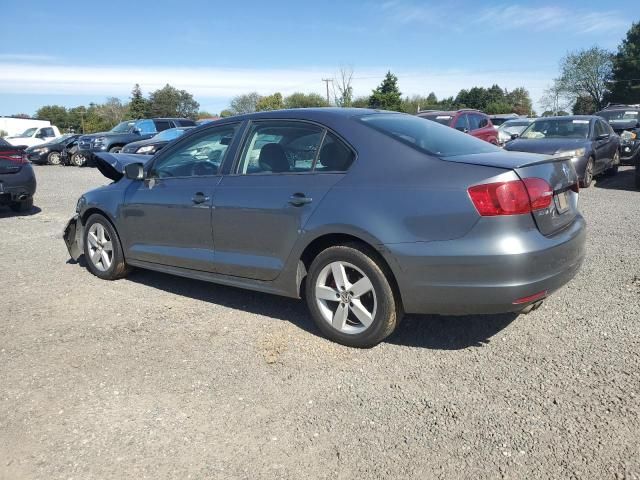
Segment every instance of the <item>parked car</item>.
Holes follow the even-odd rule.
[[[509,113],[511,114],[497,114],[489,115],[489,117],[494,127],[498,128],[501,125],[510,120],[520,118],[519,114],[513,113]]]
[[[559,117],[546,117],[537,119],[526,128],[519,137],[505,145],[505,150],[524,152],[540,153],[562,158],[570,158],[573,165],[579,176],[581,187],[585,188],[589,187],[594,176],[603,173],[613,174],[617,173],[620,162],[620,138],[602,118],[595,116],[563,116]]]
[[[370,110],[326,108],[272,111],[233,117],[192,130],[153,156],[97,154],[99,170],[114,182],[81,195],[63,236],[73,259],[85,254],[87,268],[97,277],[109,280],[124,277],[133,266],[291,297],[305,296],[312,316],[322,333],[345,345],[364,347],[376,344],[393,332],[403,313],[469,314],[530,311],[574,276],[583,261],[586,225],[578,210],[577,176],[568,159],[508,152],[447,127],[406,114]]]
[[[635,180],[637,188],[640,188],[640,105],[621,105],[618,104],[609,106],[603,110],[595,114],[605,119],[621,138],[620,159],[622,164],[628,164],[635,165],[636,169],[636,175]]]
[[[60,136],[60,132],[56,126],[45,126],[37,127],[38,126],[28,128],[19,135],[7,137],[4,139],[9,143],[15,146],[20,146],[24,145],[28,147],[42,144],[50,141]]]
[[[122,148],[122,153],[132,153],[152,155],[166,146],[170,142],[181,136],[190,129],[195,127],[179,127],[165,130],[159,133],[150,139],[133,142],[126,145]]]
[[[96,152],[102,152],[107,151],[113,153],[119,153],[125,145],[136,141],[148,139],[152,137],[158,133],[171,128],[196,125],[194,121],[189,119],[173,118],[155,118],[153,119],[129,120],[122,122],[107,132],[101,132],[89,135],[83,135],[78,141],[78,149],[76,155],[77,160],[84,160],[86,165],[93,165],[94,160],[93,155]],[[71,164],[76,164],[72,160]]]
[[[36,146],[30,147],[25,150],[31,163],[40,164],[59,165],[63,165],[62,151],[70,145],[74,143],[79,138],[80,134],[65,134],[49,142]]]
[[[31,165],[28,160],[23,146],[15,146],[0,138],[0,205],[8,205],[14,212],[25,212],[31,210],[33,206],[33,199],[36,189],[36,181],[35,174]]]
[[[501,124],[498,128],[498,143],[502,145],[511,140],[514,135],[518,136],[523,132],[525,128],[531,124],[535,120],[531,118],[522,118],[517,118],[508,120]]]
[[[498,144],[497,133],[488,115],[476,110],[466,109],[456,111],[424,112],[417,113],[419,117],[439,123],[451,127],[485,141],[496,145]]]

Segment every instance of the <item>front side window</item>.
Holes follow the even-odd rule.
[[[141,135],[145,135],[158,133],[157,132],[156,127],[154,121],[150,120],[142,120],[136,123],[136,127],[139,131]]]
[[[40,132],[43,137],[55,137],[55,134],[52,128],[46,127],[48,128],[42,128]]]
[[[360,117],[360,121],[374,129],[394,139],[425,153],[441,157],[446,157],[471,154],[495,152],[503,151],[501,149],[475,137],[463,134],[455,130],[437,123],[424,120],[418,117],[403,114],[386,113],[382,114],[371,114]]]
[[[290,121],[266,121],[255,123],[251,126],[238,167],[238,174],[295,173],[310,172],[313,168],[324,134],[324,129],[315,125],[302,122]]]
[[[135,121],[125,121],[120,123],[113,128],[111,130],[112,133],[124,133],[128,132],[134,127],[135,123]]]
[[[168,154],[160,157],[152,167],[150,176],[161,178],[203,176],[216,175],[224,159],[229,146],[238,128],[238,124],[230,124],[208,130],[190,139]]]
[[[488,126],[489,121],[488,117],[486,117],[482,115],[475,115],[478,121],[478,128],[484,128]]]

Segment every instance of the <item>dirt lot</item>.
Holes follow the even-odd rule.
[[[22,217],[0,208],[0,479],[213,478],[217,479],[382,478],[640,478],[640,192],[632,190],[633,172],[628,168],[582,192],[581,207],[589,225],[588,260],[578,277],[531,315],[453,318],[407,317],[392,340],[370,350],[354,350],[331,343],[318,336],[302,302],[141,271],[118,282],[104,282],[70,261],[60,234],[82,191],[107,182],[95,169],[36,167],[39,184],[34,213]]]

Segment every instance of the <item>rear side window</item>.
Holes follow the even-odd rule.
[[[418,117],[402,114],[382,113],[378,114],[367,115],[360,117],[360,121],[374,129],[396,140],[406,144],[422,152],[441,157],[494,152],[501,152],[501,149],[472,136],[463,134],[451,128]]]
[[[476,130],[480,128],[480,116],[475,114],[469,114],[468,117],[469,124],[469,128],[471,131]]]
[[[345,171],[349,168],[355,157],[353,151],[348,147],[332,133],[328,132],[325,137],[315,166],[314,171],[319,172],[341,172]]]
[[[458,117],[454,126],[455,129],[461,131],[467,131],[469,130],[469,126],[468,119],[466,114],[463,114]]]
[[[481,115],[475,115],[478,121],[478,128],[484,128],[488,126],[489,122],[489,118],[485,116]]]
[[[172,125],[170,121],[166,120],[157,120],[155,121],[154,121],[157,132],[161,132],[170,128],[172,128]]]

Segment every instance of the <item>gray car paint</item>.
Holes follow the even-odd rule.
[[[127,262],[131,265],[251,289],[297,297],[306,266],[300,261],[306,248],[327,235],[347,235],[370,245],[386,261],[398,284],[405,311],[412,313],[488,313],[516,311],[524,306],[512,304],[516,298],[560,287],[576,273],[584,256],[585,224],[577,209],[577,196],[571,196],[571,215],[561,219],[550,210],[548,226],[530,214],[505,217],[479,217],[467,194],[469,185],[541,174],[563,189],[577,180],[572,169],[567,175],[566,161],[549,162],[549,157],[508,154],[496,148],[495,154],[442,159],[430,156],[378,132],[356,120],[358,116],[377,112],[358,109],[304,109],[258,113],[232,119],[243,123],[228,150],[221,175],[186,180],[183,187],[169,185],[161,191],[154,182],[125,179],[83,195],[78,207],[80,223],[75,231],[76,238],[82,238],[82,225],[91,213],[103,212],[118,230]],[[248,122],[257,118],[313,121],[339,134],[357,153],[357,158],[347,173],[233,175],[231,171]],[[168,155],[197,132],[232,122],[225,119],[196,128],[157,155]],[[287,202],[294,193],[303,193],[314,200],[297,208]],[[207,205],[193,205],[189,200],[199,191],[211,196]]]

